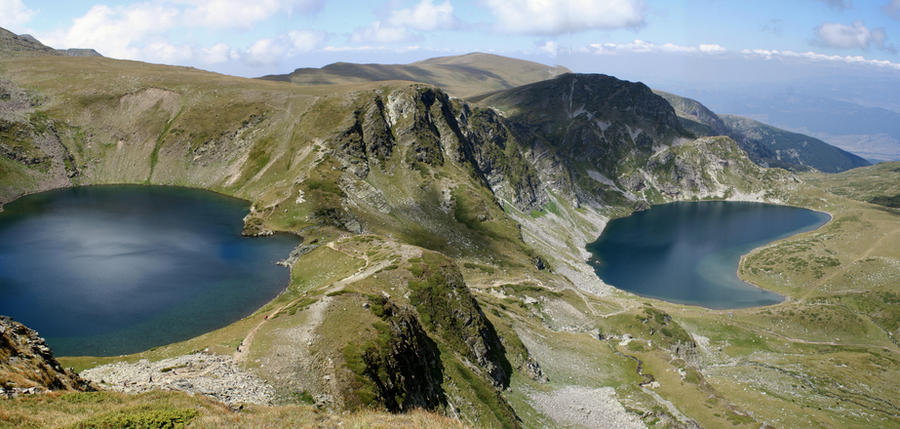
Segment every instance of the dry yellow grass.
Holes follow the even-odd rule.
[[[139,414],[143,417],[138,427],[166,427],[166,415],[187,415],[187,428],[330,428],[334,427],[351,428],[465,428],[464,424],[456,420],[439,414],[418,410],[403,414],[393,414],[370,410],[341,414],[323,412],[310,405],[260,406],[247,406],[240,410],[234,410],[220,403],[202,396],[192,396],[178,392],[153,391],[148,393],[133,395],[109,392],[67,393],[57,392],[39,395],[25,396],[14,399],[0,399],[0,428],[91,427],[109,427],[110,422],[120,423],[130,418],[134,421]]]

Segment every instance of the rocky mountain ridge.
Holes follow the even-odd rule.
[[[718,115],[695,100],[660,91],[655,91],[674,107],[684,127],[699,136],[726,135],[734,139],[751,158],[755,162],[761,165],[800,171],[812,168],[829,173],[839,172],[858,167],[869,165],[869,161],[813,137],[780,129],[751,119],[732,115]]]

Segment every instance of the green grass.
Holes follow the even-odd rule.
[[[160,428],[201,427],[205,428],[282,427],[287,424],[302,427],[445,427],[462,428],[462,423],[435,413],[430,413],[419,410],[405,415],[398,415],[368,410],[338,414],[323,413],[304,401],[299,404],[275,406],[262,406],[247,404],[237,411],[199,395],[193,396],[180,392],[153,391],[148,393],[128,394],[111,392],[57,393],[24,396],[13,399],[0,398],[0,428],[11,428],[24,429],[54,427],[71,428]]]
[[[182,408],[178,409],[150,407],[142,407],[138,408],[128,409],[113,412],[84,420],[70,426],[74,429],[175,429],[183,428],[198,416],[199,412],[192,408]]]
[[[146,183],[150,183],[155,169],[158,162],[159,152],[165,142],[165,139],[172,125],[180,116],[183,110],[179,110],[179,112],[170,120],[165,123],[165,125],[157,138],[150,156],[150,172],[146,180]]]

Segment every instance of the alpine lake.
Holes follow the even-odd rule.
[[[191,338],[227,325],[248,315],[279,294],[289,283],[289,270],[275,263],[286,258],[300,240],[289,233],[251,239],[240,234],[250,203],[207,191],[175,187],[124,185],[108,185],[62,189],[25,196],[8,204],[0,214],[0,311],[37,330],[59,355],[114,355],[132,353]],[[716,309],[741,308],[779,303],[783,297],[739,280],[736,270],[741,256],[758,246],[824,225],[830,215],[805,209],[760,203],[711,201],[664,204],[609,222],[598,240],[586,246],[593,256],[589,262],[601,279],[614,286],[642,296]]]
[[[586,248],[593,255],[589,262],[603,281],[613,286],[639,295],[677,303],[717,309],[733,309],[769,305],[781,302],[784,297],[742,281],[736,274],[741,256],[767,243],[820,227],[831,218],[828,214],[795,207],[749,202],[717,201],[666,203],[610,221],[598,239]]]
[[[25,196],[6,205],[0,215],[0,314],[7,315],[40,332],[57,355],[114,355],[132,353],[190,338],[229,324],[253,312],[279,294],[289,284],[289,270],[275,263],[287,258],[300,239],[287,233],[258,238],[240,236],[249,203],[207,191],[175,187],[126,185],[107,185],[62,189]]]

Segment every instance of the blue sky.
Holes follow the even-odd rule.
[[[656,80],[669,85],[687,79],[707,64],[729,64],[736,69],[773,60],[810,70],[839,66],[847,73],[879,73],[900,77],[900,0],[769,0],[755,1],[694,0],[675,1],[641,0],[396,0],[366,2],[310,0],[206,0],[72,1],[0,0],[0,25],[17,33],[29,33],[56,48],[93,47],[106,56],[160,63],[186,65],[219,72],[247,76],[289,72],[296,67],[317,67],[336,61],[403,63],[435,56],[482,51],[564,65],[581,72],[616,72],[624,78],[654,78],[647,68],[672,67],[672,75]],[[771,71],[773,79],[783,72]]]

